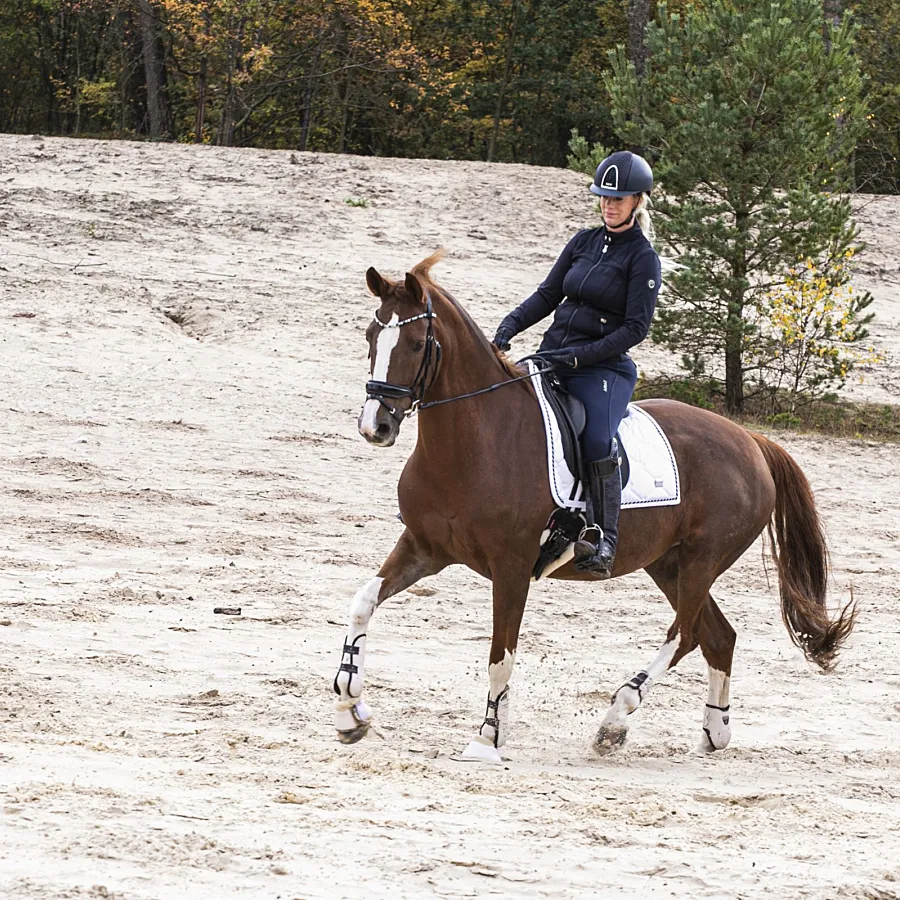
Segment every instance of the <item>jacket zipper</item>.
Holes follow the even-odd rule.
[[[601,256],[584,277],[578,288],[579,297],[580,296],[583,285],[593,272],[602,262],[608,246],[610,242],[608,235],[604,234],[604,244],[601,252]],[[563,341],[560,346],[564,347],[569,337],[572,323],[578,311],[583,306],[583,301],[580,299],[576,301],[576,307],[569,319]],[[601,317],[601,324],[606,324],[606,319]]]

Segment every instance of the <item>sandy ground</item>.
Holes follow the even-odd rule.
[[[660,683],[632,722],[630,742],[618,755],[600,760],[588,748],[611,691],[650,659],[671,619],[667,603],[644,574],[596,587],[556,583],[536,585],[526,615],[512,690],[512,734],[502,769],[453,761],[481,723],[490,629],[489,584],[465,570],[451,570],[395,598],[379,611],[369,631],[368,694],[380,734],[350,748],[334,742],[330,689],[350,597],[374,572],[398,536],[394,483],[416,437],[409,425],[389,452],[368,447],[354,428],[366,375],[364,329],[374,305],[362,278],[369,264],[398,276],[440,244],[450,253],[436,274],[488,329],[543,276],[566,237],[594,215],[580,176],[540,168],[305,155],[0,136],[0,382],[3,386],[0,475],[0,896],[5,898],[634,897],[899,898],[900,890],[900,537],[898,448],[893,444],[781,437],[811,478],[832,543],[835,603],[854,591],[863,613],[838,672],[828,678],[809,669],[787,638],[757,544],[718,585],[716,594],[738,631],[731,748],[713,758],[695,754],[707,681],[700,655],[690,657]],[[851,392],[891,402],[900,399],[900,201],[871,198],[859,210],[871,251],[861,262],[861,283],[876,293],[875,341],[888,361]],[[664,352],[645,346],[635,356],[648,372],[672,367]],[[240,606],[241,618],[213,614],[218,606]]]

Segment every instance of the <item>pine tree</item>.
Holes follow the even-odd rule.
[[[848,181],[850,157],[866,120],[858,63],[852,53],[853,29],[848,21],[828,29],[828,47],[823,36],[822,0],[711,0],[702,7],[687,8],[683,16],[669,13],[664,4],[647,32],[648,65],[643,78],[638,78],[624,48],[617,49],[609,79],[615,129],[627,144],[644,147],[655,160],[661,190],[655,200],[657,235],[662,245],[684,266],[667,276],[666,294],[655,323],[653,338],[684,354],[685,365],[697,373],[711,360],[724,368],[727,410],[736,413],[743,411],[745,382],[751,378],[759,313],[771,291],[784,283],[789,269],[803,259],[838,260],[855,244],[857,234],[848,197],[839,194]]]

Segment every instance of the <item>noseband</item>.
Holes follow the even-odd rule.
[[[388,398],[394,400],[412,398],[412,404],[401,416],[410,417],[415,413],[421,404],[426,391],[434,381],[440,364],[442,351],[440,343],[434,336],[433,321],[438,316],[433,312],[432,299],[428,298],[424,313],[393,323],[380,322],[376,311],[374,316],[375,323],[382,328],[398,328],[423,319],[427,320],[427,329],[423,356],[417,373],[411,385],[407,387],[381,381],[369,380],[366,384],[367,399],[377,400],[398,423],[402,422],[402,417],[397,415],[396,409],[388,402]],[[434,365],[429,378],[429,370],[433,360]]]

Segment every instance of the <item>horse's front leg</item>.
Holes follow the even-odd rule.
[[[378,573],[355,594],[350,607],[348,631],[344,643],[340,665],[333,686],[337,695],[335,724],[341,743],[355,743],[366,735],[371,721],[370,711],[362,699],[367,628],[374,611],[383,601],[405,589],[423,577],[438,573],[446,564],[437,561],[429,550],[420,544],[406,529]]]
[[[493,575],[493,632],[489,663],[489,690],[486,713],[478,735],[468,746],[462,757],[497,763],[501,762],[499,750],[506,742],[508,735],[509,709],[509,685],[515,660],[519,632],[529,588],[530,568],[506,566]]]

